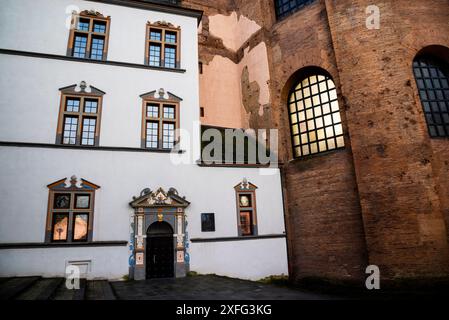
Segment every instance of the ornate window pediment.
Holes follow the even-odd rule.
[[[141,191],[140,197],[134,197],[133,201],[129,204],[134,208],[145,207],[182,207],[184,208],[190,205],[190,202],[183,197],[179,196],[178,191],[171,187],[167,193],[162,187],[152,192],[152,190],[148,188]]]

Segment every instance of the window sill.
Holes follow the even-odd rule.
[[[60,55],[43,53],[24,51],[5,49],[0,49],[0,54],[33,57],[38,58],[58,60],[62,60],[76,62],[85,63],[100,64],[113,66],[133,68],[160,71],[180,73],[184,73],[187,71],[184,69],[180,69],[160,67],[155,67],[147,65],[141,64],[132,63],[115,61],[105,60],[97,60],[85,58],[78,58],[70,56],[66,56]]]
[[[65,247],[63,248],[72,247],[105,247],[124,246],[128,246],[128,241],[94,241],[92,242],[73,242],[69,243],[65,242],[40,243],[0,243],[0,249],[23,249],[44,248],[56,248]]]

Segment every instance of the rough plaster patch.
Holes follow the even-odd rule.
[[[249,82],[256,82],[259,86],[260,90],[259,99],[258,103],[262,106],[270,103],[270,96],[269,85],[268,85],[270,78],[267,49],[265,42],[261,42],[255,47],[251,51],[249,48],[245,49],[245,53],[243,58],[239,65],[239,74],[241,74],[245,66],[249,67],[248,68],[249,76]],[[263,107],[259,112],[260,115],[263,115]]]
[[[237,65],[229,59],[216,54],[208,65],[203,66],[203,73],[200,77],[200,105],[205,108],[205,117],[201,120],[204,124],[239,128],[244,127],[242,116],[242,110],[240,90],[240,73]]]
[[[219,14],[211,16],[209,16],[209,30],[212,35],[222,39],[225,46],[230,49],[236,51],[249,39],[251,35],[262,28],[255,21],[251,20],[244,16],[239,17],[235,11],[228,16]]]

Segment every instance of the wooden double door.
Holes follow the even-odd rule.
[[[146,247],[146,279],[157,278],[167,278],[174,277],[174,243],[173,232],[153,234],[149,233],[147,234]]]

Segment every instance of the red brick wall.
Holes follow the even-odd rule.
[[[444,170],[440,160],[448,157],[448,140],[434,143],[429,139],[412,72],[412,61],[418,50],[426,45],[438,43],[449,46],[448,33],[449,9],[447,1],[375,1],[381,10],[381,30],[368,30],[365,25],[366,14],[365,9],[373,1],[359,0],[355,6],[353,1],[326,1],[326,4],[344,99],[347,103],[347,119],[352,147],[370,263],[379,265],[384,275],[391,278],[400,277],[433,277],[449,274],[449,253],[446,230],[443,216],[447,187],[447,182],[441,182],[441,175],[447,176],[447,164]],[[445,156],[436,156],[445,147]]]
[[[265,41],[269,52],[271,101],[263,118],[251,120],[251,126],[257,128],[278,128],[280,135],[280,158],[285,163],[282,167],[290,261],[290,272],[294,281],[308,276],[352,280],[362,279],[367,264],[380,265],[383,279],[449,276],[449,139],[429,139],[412,69],[413,59],[422,48],[432,45],[449,46],[449,2],[445,0],[378,0],[374,2],[366,0],[318,0],[283,20],[275,21],[273,4],[265,0],[243,1],[222,1],[213,5],[199,0],[185,0],[193,7],[206,9],[205,14],[228,14],[234,10],[263,26],[263,30],[248,45],[253,48],[258,41]],[[287,96],[301,69],[310,66],[320,67],[329,73],[336,83],[345,132],[345,149],[300,160],[293,160],[287,111]],[[200,38],[200,59],[208,60],[216,53],[238,61],[243,52],[232,52],[221,47],[219,40],[207,41],[207,27]],[[367,30],[366,25],[366,6],[376,4],[381,10],[381,30]]]

